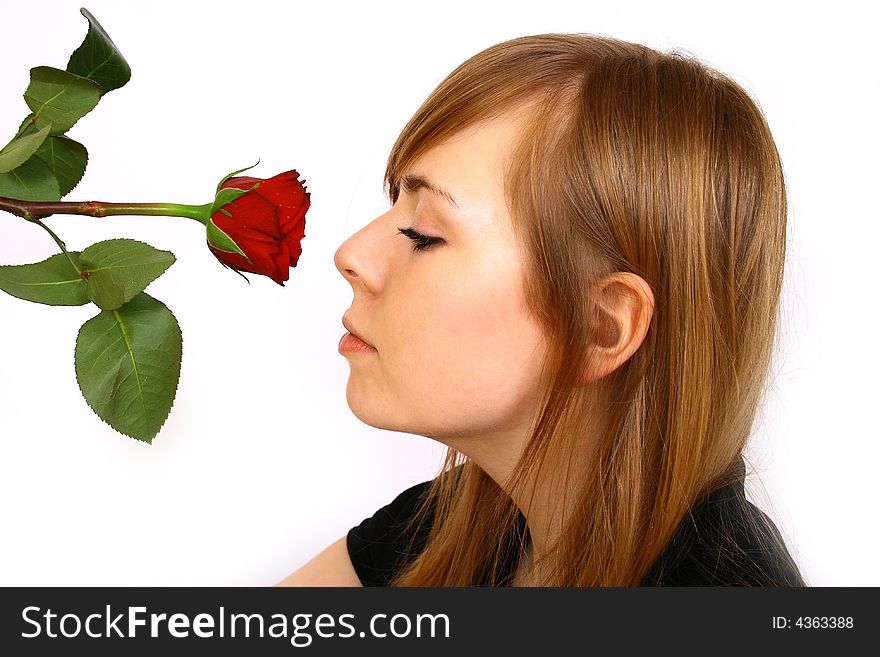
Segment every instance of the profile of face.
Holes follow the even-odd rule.
[[[345,396],[354,414],[370,426],[428,436],[473,456],[482,449],[518,447],[511,441],[521,441],[534,411],[538,378],[546,350],[544,332],[526,308],[522,288],[523,254],[515,238],[502,189],[502,168],[525,115],[515,110],[468,128],[422,154],[403,175],[416,176],[451,195],[453,202],[425,186],[409,190],[403,184],[396,204],[345,241],[335,253],[335,266],[353,288],[353,302],[344,317],[349,328],[377,350],[343,353],[351,368]],[[407,228],[440,241],[425,249],[414,250],[415,241],[398,230]]]

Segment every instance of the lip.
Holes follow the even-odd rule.
[[[340,342],[340,351],[345,347],[349,350],[357,349],[359,347],[364,351],[377,351],[375,347],[364,339],[355,331],[344,315],[342,322],[348,333],[354,340],[346,340],[347,336],[343,336]]]
[[[362,353],[377,353],[376,349],[370,345],[364,342],[356,336],[350,333],[346,333],[341,338],[338,346],[338,350],[341,354]]]

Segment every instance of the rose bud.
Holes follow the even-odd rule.
[[[220,183],[207,225],[208,246],[221,263],[237,272],[241,270],[267,276],[282,286],[289,277],[289,268],[295,267],[301,254],[301,241],[304,237],[305,216],[310,204],[310,196],[294,169],[267,179],[228,176]]]

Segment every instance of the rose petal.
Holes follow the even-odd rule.
[[[305,214],[310,204],[310,196],[295,169],[264,180],[245,176],[229,178],[221,188],[248,189],[258,182],[258,187],[223,207],[232,217],[218,211],[212,218],[215,224],[227,233],[251,259],[250,263],[239,254],[222,252],[212,247],[212,251],[219,260],[230,267],[268,276],[282,286],[289,277],[289,269],[297,264],[302,251],[300,243],[305,234]]]

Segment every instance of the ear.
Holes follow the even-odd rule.
[[[641,345],[647,333],[654,312],[655,302],[652,290],[644,279],[630,272],[617,272],[598,281],[596,300],[598,304],[599,324],[595,343],[590,346],[583,373],[577,385],[582,386],[603,378],[612,372],[629,359]]]

